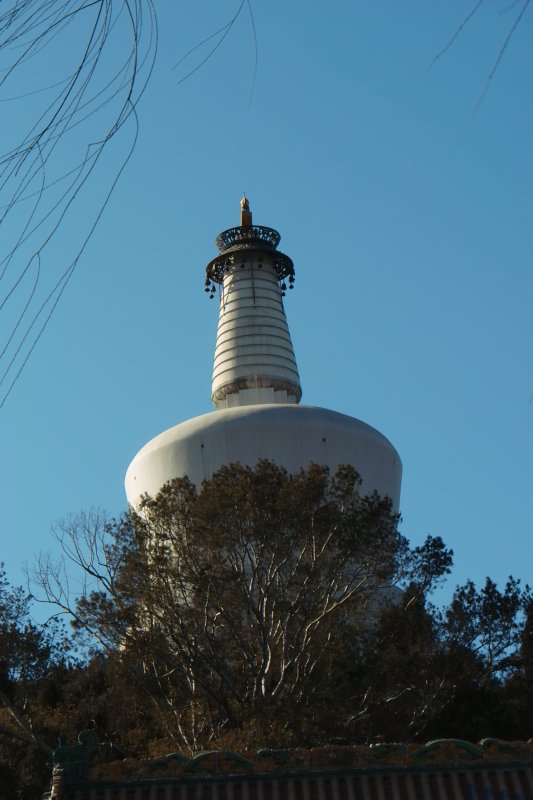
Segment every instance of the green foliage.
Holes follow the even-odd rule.
[[[48,769],[47,760],[50,750],[43,739],[43,729],[41,725],[34,726],[34,713],[39,709],[41,692],[44,684],[67,667],[66,638],[62,628],[55,619],[44,625],[38,626],[31,621],[29,613],[30,597],[19,587],[13,588],[8,585],[2,565],[0,565],[0,784],[10,797],[24,797],[21,787],[25,787],[28,792],[41,790]]]
[[[480,656],[485,675],[494,675],[512,667],[510,653],[520,642],[525,612],[532,602],[532,596],[528,585],[523,591],[520,587],[520,581],[510,577],[502,592],[489,577],[480,591],[476,588],[472,581],[468,581],[465,585],[456,589],[451,605],[442,616],[443,626],[446,639],[452,647],[461,647]]]
[[[7,582],[2,563],[0,566],[0,681],[4,691],[13,691],[23,683],[34,680],[46,674],[61,657],[62,641],[63,636],[60,627],[54,620],[45,626],[38,627],[31,622],[29,612],[30,599],[21,587],[11,588]]]

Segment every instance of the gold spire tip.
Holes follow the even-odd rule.
[[[241,207],[241,211],[240,215],[241,219],[241,226],[252,226],[252,214],[250,210],[248,198],[247,198],[245,193],[244,193],[240,203]]]

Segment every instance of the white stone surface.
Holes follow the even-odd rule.
[[[241,406],[219,410],[186,421],[162,433],[149,442],[133,459],[126,476],[126,491],[129,503],[134,507],[143,494],[155,496],[165,483],[176,477],[188,476],[198,487],[222,465],[237,462],[253,466],[262,458],[270,459],[293,473],[313,462],[327,466],[333,471],[341,464],[352,464],[363,478],[362,491],[369,493],[375,490],[383,496],[389,496],[397,510],[399,501],[402,468],[399,455],[390,442],[376,430],[363,422],[337,412],[312,406],[271,404]]]
[[[212,382],[212,398],[217,408],[231,407],[235,405],[298,402],[301,395],[300,380],[285,314],[281,292],[273,265],[274,253],[259,251],[234,252],[234,264],[225,275],[222,288]]]

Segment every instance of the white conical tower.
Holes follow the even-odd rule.
[[[220,285],[220,307],[212,383],[212,399],[218,409],[245,405],[271,403],[298,403],[301,397],[300,381],[290,335],[283,305],[283,298],[288,282],[291,289],[294,281],[294,270],[292,260],[276,249],[280,239],[279,233],[270,228],[253,225],[248,199],[244,196],[241,202],[241,226],[221,232],[216,241],[221,254],[209,263],[206,272],[206,289],[213,295],[216,284]]]

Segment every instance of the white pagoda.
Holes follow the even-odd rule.
[[[396,510],[399,503],[402,467],[398,452],[383,435],[366,423],[332,410],[300,404],[302,393],[299,375],[282,299],[287,289],[293,289],[295,272],[292,260],[277,249],[281,236],[273,229],[253,224],[248,200],[245,195],[241,202],[241,225],[222,232],[216,239],[219,253],[206,267],[206,291],[212,296],[220,286],[220,305],[212,383],[212,398],[217,410],[183,422],[157,436],[143,447],[130,464],[126,476],[126,491],[129,503],[135,507],[143,494],[155,496],[165,483],[174,478],[186,476],[199,488],[220,466],[234,462],[254,466],[259,459],[269,459],[293,473],[313,462],[328,466],[333,473],[340,464],[352,464],[362,477],[362,491],[390,497]]]

